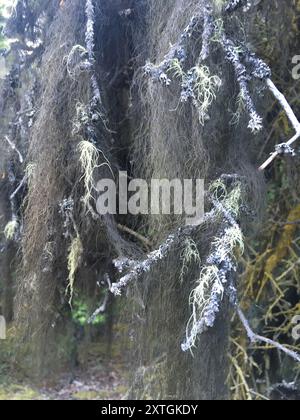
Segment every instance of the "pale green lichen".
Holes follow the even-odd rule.
[[[5,226],[4,231],[5,238],[8,240],[12,240],[15,238],[18,231],[19,225],[18,221],[14,220],[12,220]]]
[[[67,260],[68,260],[68,270],[69,274],[68,279],[68,285],[67,290],[70,294],[70,298],[69,302],[71,306],[74,291],[74,286],[76,274],[77,271],[80,266],[82,258],[83,250],[83,246],[81,240],[79,236],[77,236],[77,237],[73,239],[69,248]]]
[[[182,265],[180,275],[180,282],[183,283],[185,277],[190,267],[193,263],[199,266],[200,266],[201,262],[201,258],[196,244],[194,240],[191,238],[187,238],[184,243],[184,247],[183,251],[181,255],[181,259]]]

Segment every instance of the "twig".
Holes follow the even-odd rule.
[[[277,88],[271,79],[267,79],[266,82],[268,87],[271,92],[281,105],[284,110],[294,129],[296,133],[285,145],[290,148],[300,137],[300,123],[297,118],[291,107],[287,101],[285,97]],[[272,153],[270,157],[260,166],[259,170],[262,171],[266,169],[275,159],[276,157],[280,155],[280,151],[276,149],[276,151]]]
[[[91,324],[94,322],[98,315],[103,314],[106,310],[109,299],[109,295],[110,294],[106,293],[104,299],[104,300],[102,304],[91,316],[86,323]]]
[[[98,315],[104,313],[106,310],[109,300],[110,295],[108,291],[109,290],[111,286],[111,282],[108,274],[106,273],[104,276],[104,280],[105,280],[107,284],[109,289],[106,291],[105,296],[103,302],[99,308],[94,312],[88,320],[87,322],[88,324],[92,324],[95,320]]]
[[[151,249],[152,245],[151,241],[142,235],[126,226],[119,224],[117,226],[119,230],[130,235],[134,237],[144,244],[144,245],[147,249]]]
[[[15,190],[10,196],[10,200],[13,200],[18,193],[25,184],[26,184],[28,176],[26,174],[21,181],[19,185]]]
[[[300,124],[294,112],[285,97],[277,88],[271,79],[266,79],[266,83],[268,87],[271,92],[281,105],[294,128],[296,132],[300,132]]]
[[[286,354],[295,360],[300,363],[300,355],[284,346],[279,343],[265,337],[258,335],[254,333],[250,326],[250,325],[241,309],[238,306],[237,311],[238,315],[247,333],[249,339],[250,339],[251,343],[261,342],[276,348],[280,351],[284,352]]]
[[[5,139],[11,148],[11,149],[17,153],[19,158],[19,162],[22,164],[24,161],[24,159],[22,155],[18,149],[17,148],[15,144],[10,140],[8,136],[5,136]]]
[[[300,220],[296,220],[296,221],[287,222],[281,223],[279,223],[280,226],[295,225],[300,224]]]

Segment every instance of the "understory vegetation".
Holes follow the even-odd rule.
[[[300,123],[299,78],[293,77],[294,58],[300,53],[300,1],[296,0],[21,0],[0,2],[0,232],[0,311],[7,323],[7,340],[0,340],[0,399],[83,399],[266,400],[300,400],[300,338],[294,337],[300,313]],[[97,211],[98,182],[103,179],[118,180],[120,170],[128,174],[127,184],[132,178],[153,179],[205,179],[205,215],[197,225],[187,225],[182,215],[110,214],[101,216]],[[68,378],[60,393],[52,391],[63,378]]]

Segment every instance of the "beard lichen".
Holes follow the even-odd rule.
[[[72,241],[70,246],[68,250],[68,255],[67,259],[68,263],[68,273],[69,271],[68,280],[67,293],[69,293],[70,299],[69,297],[69,302],[71,306],[74,292],[74,288],[76,273],[80,266],[82,261],[83,249],[83,245],[79,235],[72,240]]]
[[[222,83],[221,79],[216,75],[211,75],[209,68],[210,67],[197,65],[193,68],[186,74],[183,76],[181,96],[181,102],[187,102],[190,98],[193,104],[197,110],[199,117],[199,121],[202,126],[204,125],[206,120],[209,119],[208,112],[209,108],[213,102],[216,98],[216,94],[217,90],[221,87]]]
[[[92,143],[88,141],[82,140],[78,146],[79,156],[79,160],[83,174],[81,179],[83,180],[85,191],[84,195],[82,198],[83,205],[85,210],[88,210],[89,206],[91,202],[94,198],[94,194],[96,190],[96,185],[95,181],[94,176],[95,171],[103,166],[107,166],[110,168],[109,162],[105,157],[103,153]],[[102,154],[105,161],[99,165],[100,158]]]
[[[196,242],[190,237],[188,237],[184,242],[184,248],[181,255],[181,259],[182,265],[180,275],[180,282],[183,283],[186,276],[192,264],[197,264],[195,265],[200,266],[201,262],[201,259],[199,251]]]
[[[8,222],[4,229],[4,235],[7,240],[14,240],[18,232],[19,226],[19,224],[17,220],[13,220],[9,222]]]

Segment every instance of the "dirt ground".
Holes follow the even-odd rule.
[[[119,352],[113,351],[110,357],[103,356],[103,346],[97,342],[89,347],[81,358],[79,367],[71,371],[62,372],[57,379],[46,380],[39,386],[34,386],[28,381],[18,379],[14,379],[12,375],[0,375],[0,400],[114,400],[125,399],[128,391],[128,370]]]

